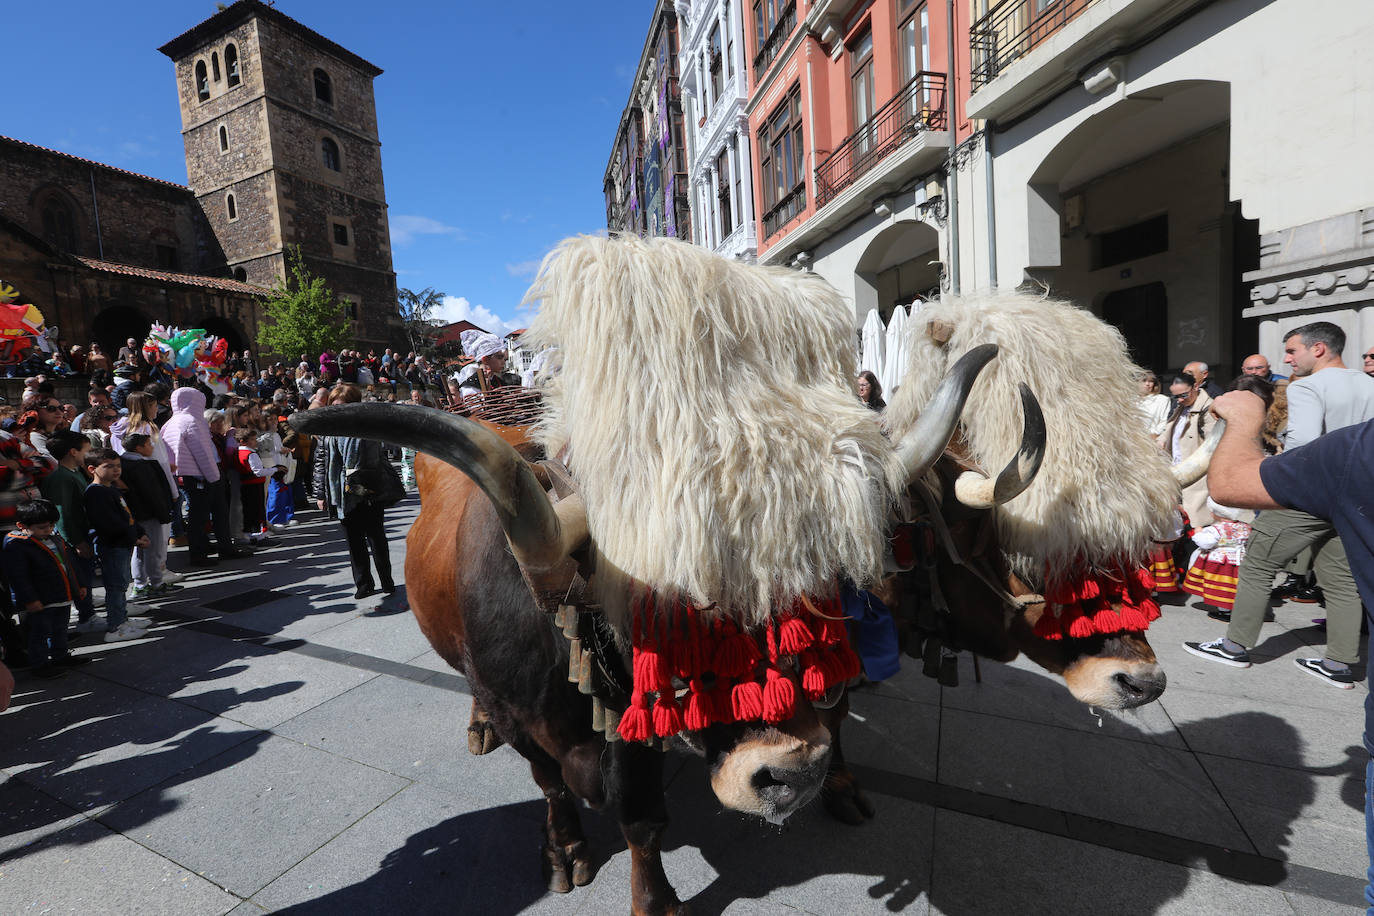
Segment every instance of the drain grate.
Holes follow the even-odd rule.
[[[247,610],[279,599],[283,596],[270,589],[253,589],[248,591],[201,603],[203,607],[224,613],[232,613]]]

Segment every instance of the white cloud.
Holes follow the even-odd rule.
[[[509,275],[516,278],[525,277],[533,278],[537,272],[542,262],[542,259],[532,259],[513,263],[505,263],[505,269]]]
[[[522,327],[523,325],[505,320],[482,305],[472,305],[466,297],[456,296],[445,296],[441,305],[432,316],[446,324],[465,320],[492,333],[503,335]]]
[[[408,245],[419,235],[448,235],[461,242],[467,238],[466,233],[458,227],[450,226],[432,218],[416,215],[395,214],[390,216],[390,236],[393,247]]]

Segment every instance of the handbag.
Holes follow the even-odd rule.
[[[344,482],[344,492],[384,509],[395,506],[406,494],[398,472],[388,463],[384,461],[381,467],[371,468],[353,468],[345,471]]]

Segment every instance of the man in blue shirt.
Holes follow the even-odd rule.
[[[1266,457],[1259,437],[1266,416],[1263,401],[1251,392],[1235,391],[1224,395],[1213,403],[1213,412],[1228,424],[1211,463],[1208,477],[1213,498],[1224,505],[1258,509],[1294,508],[1330,521],[1346,546],[1351,571],[1366,608],[1374,607],[1374,420],[1342,428],[1275,456]],[[1365,700],[1364,744],[1371,758],[1366,768],[1365,808],[1368,849],[1371,861],[1365,893],[1369,916],[1374,916],[1374,769],[1374,693]]]

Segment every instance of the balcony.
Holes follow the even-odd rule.
[[[1010,64],[1031,51],[1097,0],[1001,0],[970,28],[970,46],[972,62],[971,82],[975,91],[993,80]]]
[[[902,145],[923,132],[931,130],[944,130],[947,123],[947,107],[945,103],[945,74],[922,71],[901,88],[899,92],[843,142],[816,170],[817,205],[823,207]]]
[[[754,78],[756,86],[760,83],[769,66],[779,53],[796,26],[796,2],[789,2],[764,44],[755,57],[753,63]]]
[[[793,190],[764,214],[763,219],[763,233],[765,238],[770,238],[778,232],[780,228],[788,223],[806,208],[806,183],[802,182],[796,186]]]
[[[997,0],[987,14],[970,26],[971,86],[973,90],[966,113],[972,118],[996,120],[1013,118],[1082,81],[1089,75],[1081,71],[1090,64],[1100,64],[1118,50],[1160,35],[1209,0]]]

